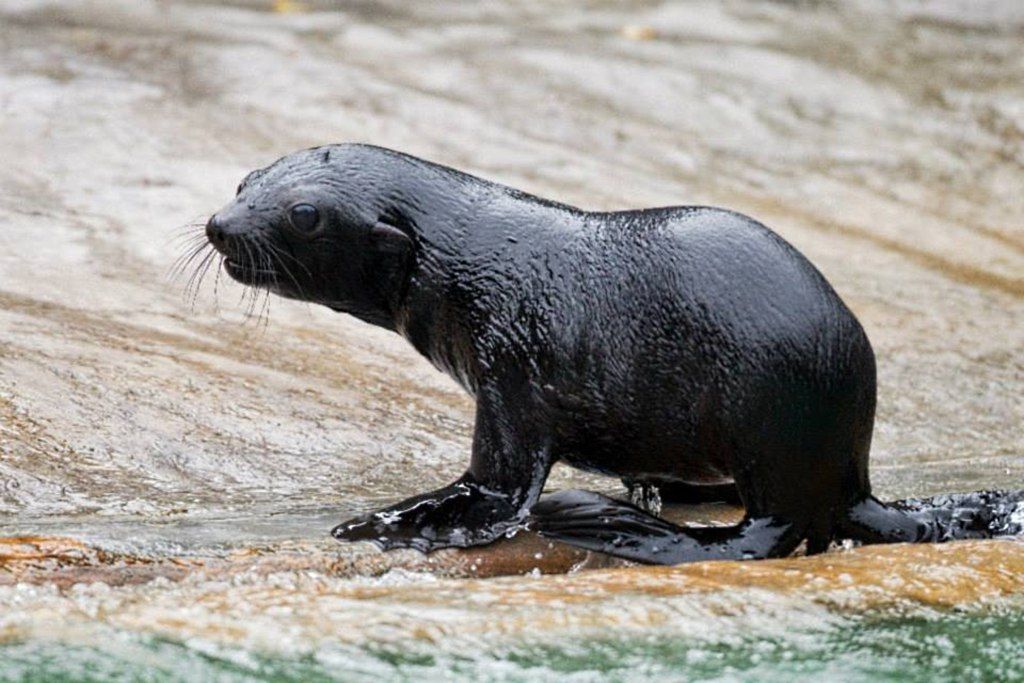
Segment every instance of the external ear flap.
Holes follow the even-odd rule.
[[[412,241],[408,235],[395,226],[379,220],[370,230],[370,239],[374,246],[380,251],[385,253],[400,254],[408,253],[412,246]]]
[[[371,280],[381,298],[381,302],[392,312],[396,311],[402,300],[409,283],[410,270],[413,264],[413,240],[408,234],[393,223],[390,216],[385,215],[380,217],[370,229],[369,238],[374,254],[367,262],[368,270],[366,274]]]

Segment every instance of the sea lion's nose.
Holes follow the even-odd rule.
[[[222,220],[218,218],[217,214],[213,214],[209,219],[206,226],[206,235],[210,243],[219,250],[223,250],[226,245],[227,239]]]

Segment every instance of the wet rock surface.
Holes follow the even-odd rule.
[[[327,506],[344,515],[452,479],[466,459],[471,403],[396,337],[335,313],[272,300],[268,318],[244,320],[236,285],[209,275],[193,310],[180,297],[187,277],[168,282],[167,271],[181,249],[175,235],[222,203],[245,172],[295,148],[329,141],[366,140],[410,151],[553,198],[597,209],[694,202],[722,204],[759,216],[811,256],[861,317],[878,351],[881,387],[874,464],[876,487],[893,497],[1024,481],[1020,424],[1024,334],[1024,205],[1019,192],[1022,156],[1019,18],[1013,13],[934,4],[693,4],[684,9],[639,3],[617,11],[569,8],[471,9],[455,5],[303,5],[303,12],[273,13],[251,4],[22,2],[4,10],[1,91],[8,122],[0,134],[8,162],[0,170],[2,238],[0,405],[4,428],[0,510],[13,515],[91,514],[162,518],[257,506],[259,516]],[[627,24],[656,27],[654,40],[630,40],[620,29]]]

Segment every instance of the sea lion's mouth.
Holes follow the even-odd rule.
[[[240,283],[252,286],[259,286],[270,285],[277,282],[278,276],[276,271],[267,262],[259,266],[251,262],[245,262],[228,257],[224,258],[224,267],[229,276]]]

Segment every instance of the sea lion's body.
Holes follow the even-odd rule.
[[[438,284],[420,301],[411,293],[406,305],[426,317],[409,327],[403,318],[399,326],[417,349],[475,393],[480,383],[493,382],[529,409],[532,424],[549,438],[553,458],[584,469],[635,480],[715,485],[737,480],[746,506],[812,520],[823,502],[846,503],[869,493],[866,469],[874,411],[875,373],[873,353],[861,326],[817,270],[793,248],[761,224],[735,213],[714,208],[692,207],[591,214],[516,197],[513,211],[499,197],[473,204],[473,216],[459,222],[420,227],[425,244],[454,241],[411,279]]]
[[[712,557],[761,557],[788,553],[803,540],[815,551],[842,534],[868,540],[923,540],[949,532],[931,517],[915,518],[871,498],[867,466],[875,406],[875,367],[872,349],[860,324],[819,272],[799,252],[759,222],[730,211],[703,206],[606,213],[587,212],[541,199],[437,165],[380,148],[346,145],[291,154],[244,184],[236,201],[211,221],[211,239],[226,256],[242,253],[230,240],[273,243],[309,273],[267,284],[283,295],[315,301],[397,331],[478,399],[472,462],[466,475],[453,485],[337,527],[336,537],[424,549],[485,543],[520,524],[533,507],[535,527],[556,538],[646,561],[671,562]],[[740,526],[710,530],[676,528],[626,505],[588,493],[562,493],[534,507],[549,469],[557,461],[633,481],[686,488],[734,483],[748,515]],[[297,211],[318,220],[307,236],[275,223],[274,213]],[[235,265],[235,279],[255,283],[256,263],[248,275]]]

